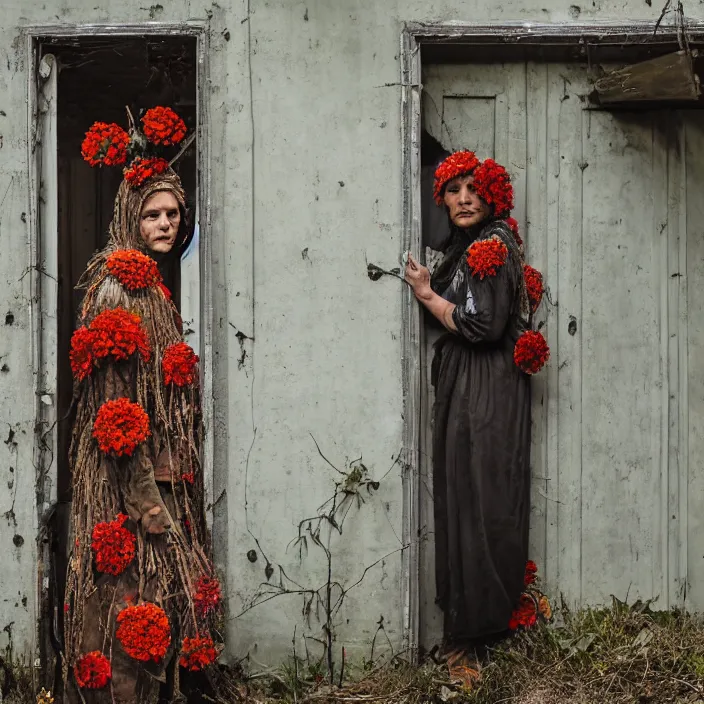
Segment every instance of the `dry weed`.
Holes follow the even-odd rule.
[[[630,606],[615,599],[611,608],[587,609],[571,614],[564,606],[559,615],[560,625],[544,625],[515,635],[490,651],[478,686],[469,692],[450,683],[446,667],[430,663],[413,666],[399,657],[381,665],[339,688],[298,680],[291,682],[291,668],[285,669],[274,687],[250,688],[249,699],[258,702],[276,701],[299,704],[317,704],[338,702],[342,704],[439,704],[449,702],[476,704],[704,704],[704,620],[679,611],[653,612],[649,603],[638,602]]]

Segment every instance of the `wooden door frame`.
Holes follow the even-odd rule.
[[[210,182],[210,163],[211,155],[208,86],[210,78],[208,24],[203,20],[179,23],[93,24],[30,25],[22,28],[27,54],[27,111],[28,212],[31,288],[31,317],[32,361],[34,373],[35,423],[34,459],[36,474],[37,519],[40,532],[46,531],[46,522],[56,501],[57,445],[56,382],[55,346],[57,342],[56,289],[58,285],[58,267],[56,257],[51,255],[52,249],[58,246],[57,230],[47,210],[59,205],[46,199],[44,178],[49,177],[43,157],[41,124],[46,112],[39,89],[40,45],[50,40],[65,39],[163,37],[194,37],[197,43],[197,163],[200,282],[200,350],[204,433],[203,456],[206,506],[212,506],[213,406],[212,364],[213,299]],[[35,595],[36,621],[34,650],[40,654],[34,663],[44,669],[49,668],[53,659],[50,631],[54,623],[54,614],[48,612],[51,565],[50,545],[45,541],[38,541],[38,577]],[[207,511],[208,524],[212,527],[212,508]]]
[[[626,57],[629,51],[647,46],[665,51],[678,48],[678,29],[674,24],[651,21],[626,21],[619,22],[561,23],[510,22],[506,23],[407,23],[401,33],[401,116],[402,164],[402,252],[421,250],[420,156],[421,128],[422,65],[421,52],[425,46],[448,44],[460,45],[474,51],[482,47],[505,47],[507,52],[519,49],[528,53],[565,48],[587,61],[590,48],[615,48]],[[404,647],[414,659],[418,653],[420,622],[420,541],[424,538],[420,521],[420,456],[421,363],[422,333],[419,307],[407,286],[402,289],[402,360],[404,477],[403,486],[403,544],[408,547],[403,554],[403,625]],[[687,20],[686,28],[690,47],[704,44],[704,21]]]

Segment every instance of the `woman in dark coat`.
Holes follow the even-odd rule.
[[[445,648],[462,650],[506,631],[523,589],[527,558],[530,503],[530,377],[513,361],[516,342],[527,328],[528,304],[520,246],[506,218],[512,207],[513,192],[507,172],[492,160],[480,162],[472,152],[456,152],[443,161],[435,173],[435,201],[446,206],[452,230],[443,250],[445,256],[432,275],[409,254],[405,275],[418,300],[448,332],[437,342],[431,373],[436,397],[433,413],[433,454],[437,600],[444,613]]]

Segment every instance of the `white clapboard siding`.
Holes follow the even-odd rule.
[[[704,122],[697,111],[612,112],[590,109],[587,97],[590,89],[584,64],[429,65],[424,72],[423,126],[448,149],[475,148],[480,157],[492,156],[509,168],[516,188],[516,215],[526,242],[526,260],[543,272],[549,292],[536,317],[551,347],[550,365],[533,380],[533,413],[531,550],[553,598],[562,594],[570,604],[600,604],[617,595],[618,599],[655,598],[658,608],[682,604],[700,610],[704,608],[704,475],[699,469],[704,451],[704,364],[698,351],[704,341],[704,236],[702,190],[704,183]],[[423,544],[421,559],[421,641],[434,643],[441,629],[441,617],[434,604],[433,539]],[[421,521],[432,537],[432,476],[429,416],[432,398],[425,379]],[[426,366],[431,359],[430,336],[426,334]]]

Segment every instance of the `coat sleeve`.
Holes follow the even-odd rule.
[[[457,330],[456,334],[471,343],[496,342],[503,336],[511,318],[517,283],[511,273],[512,269],[508,258],[505,264],[499,267],[495,275],[488,275],[481,279],[467,271],[467,281],[466,300],[457,304],[452,315]],[[513,255],[509,253],[509,258]]]

